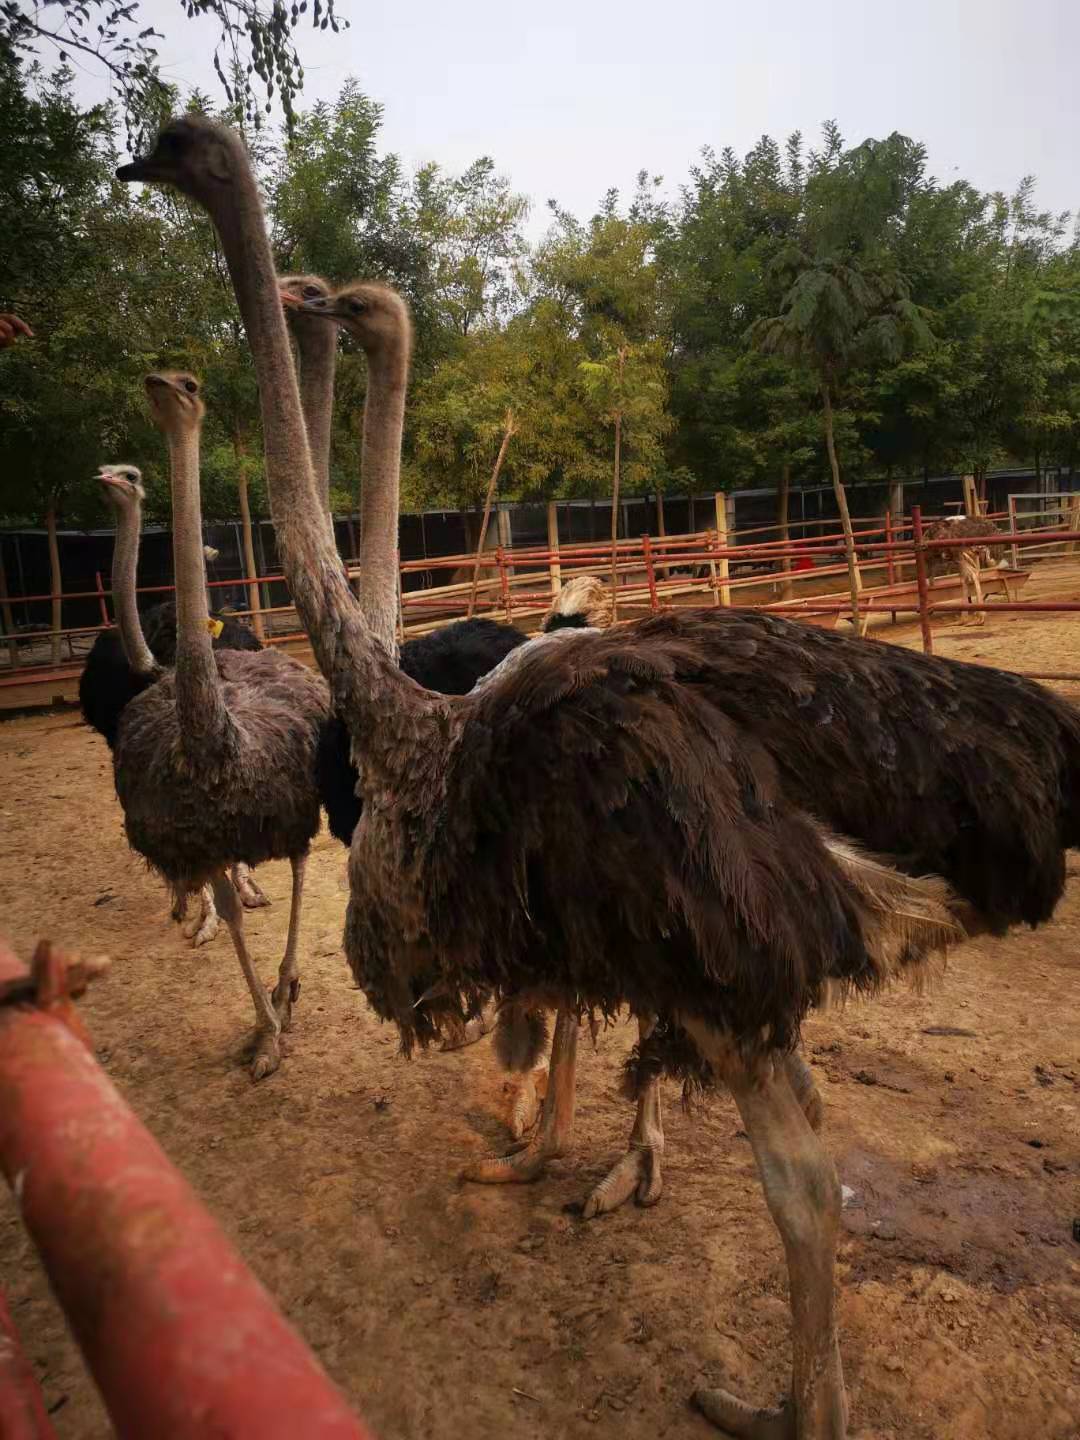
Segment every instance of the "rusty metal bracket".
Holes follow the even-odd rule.
[[[29,971],[9,955],[0,957],[0,1005],[27,1005],[52,1015],[66,1025],[89,1049],[92,1043],[72,1001],[84,994],[89,985],[107,972],[110,962],[106,956],[84,957],[68,953],[48,940],[41,940],[36,947]]]

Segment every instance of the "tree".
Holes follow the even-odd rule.
[[[55,47],[62,63],[73,53],[96,62],[123,105],[130,141],[140,131],[155,124],[172,100],[172,90],[160,76],[158,43],[166,37],[148,24],[141,0],[0,0],[0,43],[33,54],[43,44]],[[188,20],[207,17],[216,25],[218,33],[213,53],[213,65],[229,102],[256,130],[271,111],[276,90],[287,123],[292,123],[294,101],[303,85],[303,70],[293,36],[308,5],[302,0],[180,0],[178,5]],[[334,0],[313,0],[311,23],[316,28],[337,32],[349,24],[337,15]],[[254,78],[262,84],[262,94],[257,93]]]
[[[789,245],[773,263],[787,286],[778,315],[756,320],[747,335],[763,353],[779,355],[811,374],[821,397],[826,448],[845,541],[853,622],[861,634],[866,627],[859,613],[860,574],[847,501],[837,455],[833,400],[855,364],[897,360],[911,341],[925,341],[930,333],[921,310],[912,302],[905,278],[899,272],[887,245],[888,231],[903,202],[905,181],[920,158],[906,138],[895,134],[884,142],[868,141],[835,161],[820,159],[808,185],[805,226],[800,240]]]

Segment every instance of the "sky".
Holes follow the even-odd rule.
[[[1080,53],[1080,4],[1067,0],[742,0],[547,0],[529,5],[493,0],[337,0],[352,26],[346,33],[312,32],[304,18],[297,33],[305,69],[304,103],[333,96],[350,74],[385,108],[384,148],[398,152],[411,169],[430,160],[456,171],[486,153],[532,201],[531,233],[543,232],[548,197],[586,218],[612,184],[628,193],[640,168],[662,177],[674,195],[704,145],[744,152],[766,131],[781,139],[797,128],[815,142],[823,120],[834,117],[850,144],[899,130],[927,145],[931,171],[944,183],[963,176],[982,190],[1011,189],[1024,174],[1036,174],[1041,208],[1080,210],[1080,168],[1075,160],[1080,108],[1074,61]],[[219,91],[210,63],[214,26],[183,20],[179,0],[142,0],[139,14],[167,36],[160,46],[164,72],[173,82]],[[102,79],[85,72],[78,85],[83,98],[103,99]]]

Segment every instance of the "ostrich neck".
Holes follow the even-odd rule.
[[[295,330],[300,372],[299,378],[300,398],[315,479],[326,511],[330,514],[330,458],[332,418],[337,347],[337,327],[322,320],[309,320],[297,324]]]
[[[254,360],[262,409],[267,481],[279,550],[292,598],[338,710],[363,761],[364,790],[383,784],[393,788],[406,771],[418,745],[433,747],[446,704],[413,684],[397,667],[391,650],[373,633],[347,583],[326,512],[319,502],[273,262],[256,185],[249,166],[245,162],[227,192],[220,192],[207,204],[219,233]]]
[[[113,556],[111,586],[121,641],[129,667],[138,675],[151,675],[159,668],[145,638],[138,613],[136,591],[137,564],[141,526],[141,508],[137,504],[120,508]]]
[[[176,698],[181,731],[185,741],[205,739],[220,734],[228,723],[210,636],[204,553],[202,537],[198,431],[179,427],[168,432],[172,490],[174,570],[177,615]]]
[[[360,605],[375,636],[389,650],[393,650],[396,640],[400,466],[408,372],[408,339],[403,335],[382,350],[368,354],[368,383],[364,415],[361,467]]]

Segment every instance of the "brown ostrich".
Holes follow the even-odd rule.
[[[734,1436],[843,1440],[848,1418],[836,1324],[834,1261],[841,1200],[835,1171],[789,1079],[787,1062],[806,1014],[830,989],[869,992],[914,969],[957,934],[956,920],[994,931],[1048,919],[1064,889],[1064,849],[1080,842],[1080,716],[1056,697],[1015,676],[816,630],[778,617],[721,610],[672,612],[604,632],[569,630],[514,653],[487,683],[463,698],[434,695],[404,676],[347,588],[321,512],[257,188],[240,137],[200,116],[171,121],[150,157],[120,169],[120,179],[172,182],[210,213],[222,242],[258,372],[274,523],[292,596],[362,761],[363,811],[352,842],[345,950],[352,973],[377,1013],[396,1024],[406,1051],[437,1038],[442,1023],[472,1013],[490,995],[573,1012],[670,1016],[665,1045],[651,1051],[666,1067],[726,1084],[738,1105],[787,1257],[793,1325],[792,1391],[778,1412],[757,1411],[719,1389],[696,1397],[704,1412]],[[903,838],[905,863],[943,871],[955,888],[880,865],[822,827],[829,807],[849,833]]]
[[[990,565],[994,554],[1001,555],[1001,549],[984,543],[973,543],[971,547],[949,552],[931,552],[931,573],[944,573],[953,563],[957,563],[966,605],[983,603],[981,568]],[[987,518],[957,515],[944,518],[929,526],[924,537],[929,540],[952,539],[970,539],[974,542],[985,542],[1000,534],[998,527]],[[959,624],[985,625],[985,613],[982,609],[971,611],[965,609],[960,613]],[[1007,583],[1002,578],[1001,582],[1007,601],[1010,597]]]
[[[168,373],[147,376],[146,387],[154,421],[168,437],[172,476],[177,629],[176,668],[126,706],[114,752],[114,774],[130,843],[181,897],[210,883],[218,912],[227,925],[255,1006],[257,1031],[252,1076],[258,1081],[280,1064],[280,1033],[288,1027],[300,984],[297,955],[304,871],[310,844],[319,827],[319,805],[313,777],[318,731],[330,713],[326,685],[311,669],[274,651],[213,652],[209,630],[200,519],[198,443],[204,408],[193,376]],[[252,866],[274,858],[289,858],[293,874],[288,938],[275,989],[268,997],[248,952],[243,933],[243,911],[226,871],[238,859]]]

